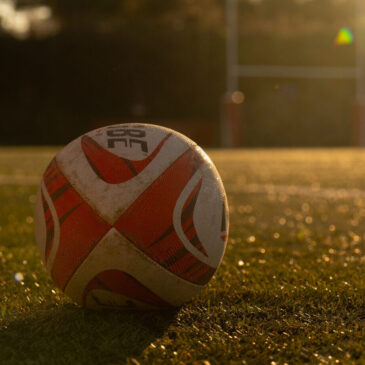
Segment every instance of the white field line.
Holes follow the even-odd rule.
[[[41,176],[34,176],[14,175],[0,175],[0,185],[6,185],[27,186],[36,186],[40,184],[41,178]]]
[[[244,185],[237,185],[230,189],[233,192],[240,192],[256,194],[281,194],[291,196],[302,196],[315,197],[329,199],[333,198],[338,199],[348,199],[365,198],[365,191],[358,189],[332,188],[322,188],[307,186],[274,185],[270,184],[252,184]]]
[[[265,184],[245,184],[239,185],[237,184],[228,189],[232,192],[239,192],[255,194],[281,194],[291,196],[303,196],[323,198],[330,199],[330,198],[343,199],[365,198],[365,190],[356,189],[334,188],[322,188],[307,186],[281,185]],[[41,176],[6,175],[0,175],[0,185],[32,186],[37,186],[41,180]]]

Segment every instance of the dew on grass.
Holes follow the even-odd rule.
[[[254,243],[256,240],[255,236],[252,235],[247,238],[247,242],[252,243]]]
[[[361,241],[361,237],[358,235],[352,232],[350,232],[350,233],[351,238],[352,236],[353,242],[358,243]]]
[[[244,261],[240,260],[238,262],[238,266],[244,266]]]
[[[308,216],[305,218],[305,222],[308,224],[312,224],[313,220],[314,219],[310,216]]]
[[[256,218],[254,216],[250,216],[249,219],[249,223],[254,224],[256,222]]]
[[[329,231],[332,232],[334,232],[336,230],[336,226],[332,224],[329,226]]]
[[[24,279],[24,275],[20,272],[18,272],[14,274],[14,280],[17,282],[22,282]]]
[[[286,224],[286,219],[283,217],[282,216],[279,220],[279,224],[283,226]]]

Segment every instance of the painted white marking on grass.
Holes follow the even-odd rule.
[[[13,175],[0,175],[0,185],[7,185],[26,186],[24,185],[31,186],[36,186],[40,183],[41,179],[41,176],[33,176]]]
[[[328,199],[333,198],[340,199],[344,199],[365,198],[365,191],[358,189],[332,188],[322,188],[307,186],[274,185],[270,184],[250,184],[248,185],[234,186],[230,190],[234,192],[241,192],[257,194],[283,194],[291,196],[306,196],[324,198]]]
[[[284,185],[262,184],[252,184],[244,185],[234,184],[229,190],[233,192],[240,192],[258,194],[283,194],[291,196],[306,196],[324,198],[348,199],[359,198],[365,198],[365,190],[340,188],[321,188],[309,186]],[[0,185],[32,186],[37,186],[41,180],[41,176],[8,175],[0,175]]]

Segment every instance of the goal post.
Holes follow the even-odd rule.
[[[241,118],[242,114],[241,111],[242,103],[238,103],[234,99],[234,93],[238,91],[238,79],[235,70],[238,64],[238,7],[237,0],[226,0],[226,68],[226,92],[223,96],[221,102],[221,147],[239,147],[241,144],[240,138],[241,132]]]
[[[365,2],[362,0],[357,0],[356,9],[357,19],[356,38],[355,42],[356,46],[356,98],[354,104],[353,122],[354,122],[353,134],[354,144],[358,146],[365,146],[365,42],[365,26],[364,22],[365,12]]]
[[[235,98],[239,90],[239,78],[264,78],[309,79],[353,79],[356,83],[356,94],[354,102],[353,125],[354,137],[353,141],[355,145],[361,146],[365,146],[365,22],[365,0],[356,0],[356,32],[355,36],[356,58],[356,67],[316,67],[294,66],[278,66],[244,65],[239,64],[238,17],[238,0],[226,0],[226,62],[227,66],[226,77],[226,92],[221,103],[221,147],[238,147],[242,145],[240,137],[242,135],[243,119],[242,106],[243,98]]]

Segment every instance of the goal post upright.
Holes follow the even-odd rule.
[[[226,30],[227,34],[227,39],[226,43],[227,51],[227,76],[226,85],[227,93],[232,93],[238,89],[238,80],[235,72],[235,68],[238,63],[238,9],[237,0],[226,0],[226,22],[227,26]]]
[[[357,19],[356,22],[357,26],[356,33],[356,58],[357,80],[357,86],[356,91],[357,95],[356,96],[361,99],[365,97],[365,42],[365,23],[364,25],[365,19],[365,0],[357,0],[356,15]]]
[[[364,0],[357,0],[355,9],[356,13],[356,36],[355,40],[356,52],[356,93],[354,117],[354,143],[358,146],[365,146],[365,23],[365,4]]]
[[[238,92],[238,76],[236,71],[238,64],[238,0],[226,0],[226,93],[223,95],[221,103],[221,147],[239,147],[241,144],[240,138],[241,132],[241,102],[239,97],[237,98],[234,97],[235,93]]]

